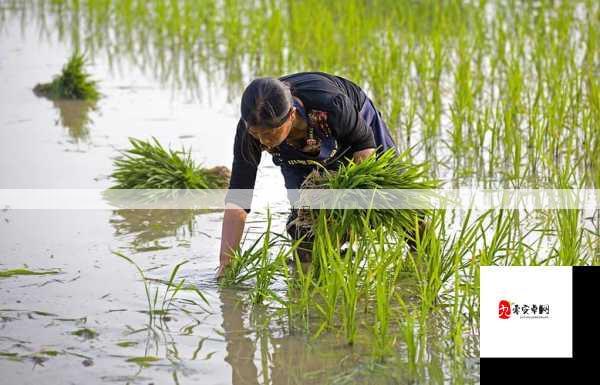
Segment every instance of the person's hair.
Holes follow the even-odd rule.
[[[274,128],[280,126],[288,114],[293,104],[293,98],[289,87],[283,82],[275,78],[266,77],[253,80],[246,88],[243,93],[241,101],[241,116],[248,126],[255,126],[263,128]]]
[[[241,101],[241,116],[246,124],[246,127],[275,128],[283,124],[289,113],[293,105],[293,97],[290,87],[285,83],[275,78],[267,77],[254,79],[246,88],[243,93]],[[252,146],[261,147],[256,139],[251,137],[247,131],[243,137],[244,147],[248,145]],[[250,159],[255,163],[257,163],[257,159]]]

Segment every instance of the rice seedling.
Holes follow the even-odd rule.
[[[509,210],[498,210],[498,212],[488,211],[487,215],[490,217],[490,221],[485,228],[481,222],[479,229],[479,239],[482,244],[482,248],[478,256],[480,265],[485,266],[501,264],[513,265],[511,255],[513,248],[515,227],[518,225],[518,212]],[[493,231],[490,238],[490,230]]]
[[[370,233],[379,239],[372,239],[373,250],[375,258],[373,265],[372,272],[375,282],[375,318],[373,326],[373,331],[375,342],[373,348],[375,357],[378,361],[382,361],[392,353],[397,337],[390,335],[390,323],[392,319],[394,305],[393,301],[398,287],[398,278],[400,273],[404,267],[400,262],[404,245],[402,241],[398,242],[395,246],[390,249],[386,250],[385,232],[380,228]]]
[[[221,287],[238,287],[253,280],[252,288],[250,292],[250,299],[255,304],[261,304],[267,297],[280,302],[281,298],[269,288],[276,277],[288,275],[287,268],[287,261],[289,256],[294,254],[301,240],[296,241],[290,244],[284,237],[271,231],[272,217],[268,211],[266,229],[248,248],[244,248],[248,233],[239,247],[232,251],[230,262],[218,282]],[[272,250],[278,246],[278,252],[272,258]]]
[[[284,251],[284,247],[280,245],[279,252],[274,259],[271,259],[271,248],[272,244],[271,237],[271,220],[270,211],[267,214],[267,225],[266,232],[261,235],[265,237],[261,247],[256,254],[256,263],[254,271],[255,282],[250,294],[251,301],[255,304],[261,304],[265,298],[270,297],[276,299],[279,297],[269,287],[279,272],[281,267],[285,264],[287,252]]]
[[[123,259],[134,266],[138,272],[143,282],[148,308],[145,312],[148,313],[149,319],[148,327],[151,329],[155,323],[155,317],[158,316],[161,323],[171,309],[173,303],[177,298],[178,293],[187,291],[195,293],[203,303],[198,303],[189,299],[183,302],[191,303],[206,311],[203,305],[211,306],[205,295],[196,287],[192,285],[185,286],[185,278],[176,283],[175,280],[180,267],[188,261],[182,262],[176,265],[171,272],[168,281],[160,282],[166,284],[166,289],[162,292],[162,296],[159,295],[159,286],[154,289],[154,295],[151,295],[150,283],[150,279],[146,277],[141,267],[130,258],[119,252],[112,251],[113,254]],[[158,302],[160,297],[162,297],[160,303]]]
[[[313,283],[311,280],[303,281],[303,294],[308,295],[312,285],[314,285],[312,295],[320,294],[323,299],[323,303],[316,303],[315,308],[323,315],[324,320],[321,326],[315,334],[316,338],[327,327],[334,326],[334,317],[336,313],[341,286],[343,283],[340,279],[340,275],[330,273],[330,259],[334,257],[339,257],[340,251],[335,245],[339,245],[339,239],[332,240],[329,236],[329,229],[325,228],[325,234],[321,233],[316,237],[313,252],[318,257],[318,261],[311,266],[309,278],[313,278],[313,273],[316,272],[318,281]],[[324,214],[319,217],[319,221],[326,221]],[[335,234],[335,229],[332,233]]]
[[[219,281],[220,287],[230,287],[239,286],[255,278],[257,273],[258,266],[263,258],[261,254],[263,249],[256,249],[261,241],[266,242],[268,246],[273,245],[267,240],[268,236],[264,232],[251,244],[249,248],[243,248],[246,242],[245,238],[240,246],[234,250],[232,250],[230,262]]]
[[[97,89],[97,82],[90,79],[90,75],[85,70],[86,61],[83,55],[78,52],[74,52],[62,69],[61,73],[53,79],[51,83],[45,83],[37,84],[34,88],[35,94],[41,96],[54,100],[61,99],[86,100],[95,101],[101,96]]]
[[[260,253],[261,257],[256,271],[255,284],[250,293],[250,299],[255,304],[261,304],[267,298],[271,298],[275,300],[279,300],[278,295],[272,291],[270,287],[274,280],[280,272],[281,267],[285,264],[287,260],[286,256],[291,252],[280,247],[278,254],[271,260],[269,251],[265,250]]]
[[[0,278],[7,278],[17,276],[21,276],[26,275],[24,276],[33,275],[51,275],[60,273],[57,271],[35,271],[24,268],[20,268],[18,269],[0,270]]]
[[[324,312],[319,304],[315,304],[314,299],[315,290],[314,275],[315,269],[309,267],[305,269],[297,253],[294,253],[294,258],[295,268],[291,274],[289,269],[283,269],[283,275],[288,288],[286,308],[289,319],[289,323],[293,326],[297,316],[300,318],[304,331],[308,333],[310,329],[309,323],[311,311],[315,307],[325,314],[330,315],[325,322],[314,335],[318,337],[322,330],[328,325],[327,320],[331,321],[333,317],[333,312],[330,313]]]
[[[122,157],[114,161],[115,171],[110,175],[116,182],[112,189],[211,189],[226,188],[229,181],[230,171],[224,167],[216,167],[209,169],[202,168],[195,163],[191,156],[191,149],[178,151],[163,148],[155,137],[152,142],[129,138],[132,148],[123,152]]]
[[[353,345],[355,341],[357,330],[357,310],[359,298],[361,294],[361,285],[365,270],[364,258],[367,256],[361,252],[353,253],[349,247],[343,255],[339,248],[339,239],[334,236],[340,233],[340,230],[330,232],[325,224],[325,216],[321,214],[319,228],[323,230],[318,233],[318,237],[324,241],[320,244],[324,249],[318,250],[321,256],[326,256],[326,266],[320,265],[319,277],[331,274],[335,276],[335,282],[339,282],[339,285],[329,285],[329,291],[339,289],[341,300],[341,316],[346,340],[349,345]],[[329,307],[331,310],[335,304],[335,298],[331,292],[327,297],[330,302]],[[352,232],[349,237],[350,245],[356,241],[356,233]]]
[[[418,353],[419,339],[416,333],[416,321],[408,306],[398,293],[395,295],[400,306],[401,314],[400,321],[400,332],[403,338],[403,341],[406,345],[406,353],[409,369],[414,374],[415,374],[418,361]]]

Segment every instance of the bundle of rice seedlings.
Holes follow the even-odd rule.
[[[94,101],[98,99],[100,95],[97,89],[97,82],[90,79],[90,75],[84,71],[84,67],[86,63],[83,55],[76,52],[70,57],[67,63],[62,69],[61,73],[53,79],[51,83],[38,84],[33,88],[36,95],[45,97],[54,100],[60,99],[81,100],[89,100]]]
[[[301,189],[358,189],[371,190],[400,189],[434,189],[439,187],[439,181],[427,177],[427,164],[416,164],[412,162],[408,151],[399,155],[392,149],[380,155],[374,154],[370,157],[357,164],[351,161],[335,171],[320,169],[315,170],[308,176],[303,184]],[[339,209],[300,209],[296,224],[306,228],[310,228],[313,235],[318,233],[315,224],[319,215],[325,215],[328,223],[336,223],[348,231],[361,229],[366,220],[372,229],[382,225],[390,229],[404,230],[409,233],[413,233],[415,228],[430,214],[426,209],[397,209],[391,204],[389,208]],[[384,193],[379,197],[385,197]]]
[[[180,152],[163,148],[154,136],[152,142],[129,138],[132,148],[123,152],[123,156],[114,162],[115,170],[110,176],[118,182],[112,189],[219,189],[226,188],[229,182],[230,172],[226,167],[203,168],[196,164],[191,156],[191,150],[186,151],[184,147]]]

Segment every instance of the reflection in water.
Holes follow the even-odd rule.
[[[169,237],[182,238],[188,238],[193,234],[196,217],[200,212],[199,210],[185,209],[122,209],[113,211],[113,216],[110,220],[111,225],[114,227],[116,236],[127,235],[131,235],[134,237],[131,242],[135,249],[147,248],[152,243],[161,239]]]
[[[375,384],[420,383],[443,384],[445,375],[442,368],[447,364],[455,384],[476,383],[471,371],[465,372],[464,362],[444,362],[443,345],[444,338],[440,334],[443,327],[434,323],[428,325],[434,329],[418,336],[414,342],[419,360],[411,360],[403,349],[384,363],[364,359],[369,356],[369,335],[364,336],[366,345],[360,344],[350,348],[342,339],[324,335],[317,340],[313,340],[308,336],[301,333],[297,335],[286,328],[287,320],[286,316],[280,317],[267,307],[249,305],[241,292],[230,289],[221,289],[219,295],[222,305],[223,327],[227,353],[225,360],[232,368],[232,385],[267,384],[278,385],[301,384],[321,384],[328,381],[352,384]]]
[[[89,137],[89,129],[92,122],[89,114],[93,111],[97,111],[97,106],[95,101],[63,100],[54,100],[52,102],[54,107],[58,110],[60,121],[57,121],[57,125],[59,122],[63,127],[67,128],[69,136],[77,142],[81,140],[87,140]]]
[[[227,344],[226,349],[227,354],[225,360],[232,367],[232,385],[253,384],[258,384],[258,371],[254,362],[254,355],[256,348],[256,344],[251,338],[251,331],[244,327],[244,315],[246,308],[241,296],[236,292],[232,290],[223,290],[219,293],[222,304],[221,308],[223,316],[223,321],[222,326],[224,330],[224,335]]]

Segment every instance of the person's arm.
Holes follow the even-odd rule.
[[[223,274],[231,259],[231,254],[235,249],[239,247],[243,233],[247,214],[245,210],[236,205],[231,203],[227,203],[225,208],[223,222],[222,226],[221,241],[219,256],[220,263],[219,268],[217,273],[217,277],[221,277]]]
[[[225,199],[226,204],[224,213],[221,236],[221,242],[219,254],[219,267],[217,273],[217,277],[221,277],[225,270],[231,259],[231,252],[239,247],[244,229],[246,217],[249,212],[252,198],[252,189],[254,188],[258,164],[260,162],[261,154],[260,148],[251,141],[256,141],[247,134],[243,121],[241,119],[238,123],[234,145],[234,156],[228,193]]]
[[[334,131],[337,139],[349,145],[355,163],[359,163],[375,152],[376,145],[372,129],[367,124],[361,116],[352,102],[346,95],[340,94],[331,99],[331,113],[328,117],[328,122]]]

